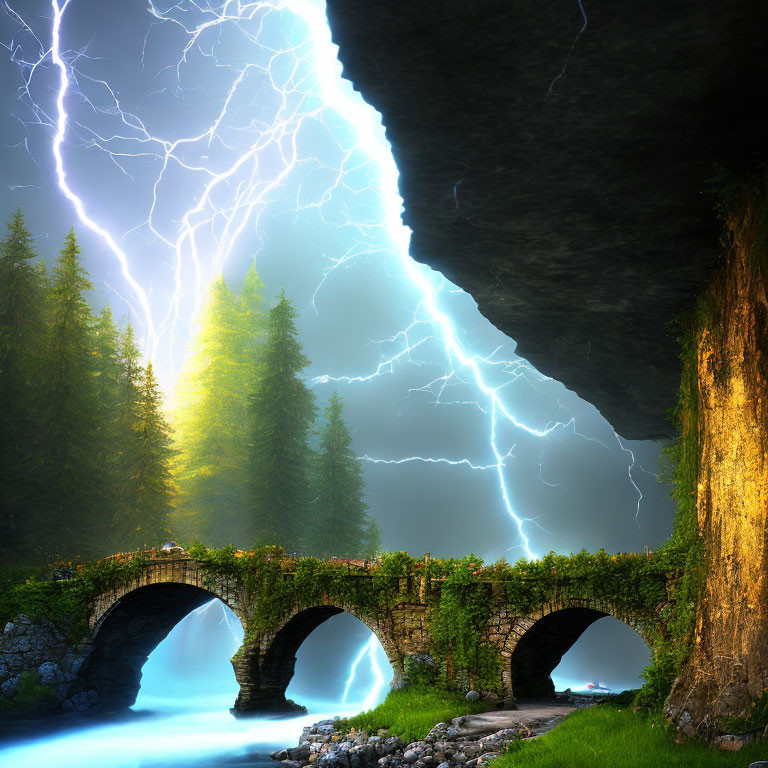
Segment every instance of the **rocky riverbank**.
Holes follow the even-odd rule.
[[[400,738],[382,730],[375,734],[353,731],[343,732],[337,731],[337,720],[324,720],[304,729],[297,747],[276,751],[270,756],[288,768],[373,768],[480,768],[493,760],[520,740],[532,738],[550,730],[577,708],[595,703],[590,697],[581,697],[568,703],[522,704],[519,709],[508,711],[494,711],[481,714],[458,717],[447,723],[439,723],[433,727],[424,739],[406,744]]]

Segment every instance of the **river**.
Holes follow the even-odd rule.
[[[219,601],[212,601],[184,618],[150,656],[143,668],[142,685],[135,705],[124,713],[96,716],[66,715],[45,720],[0,723],[0,768],[155,768],[239,766],[276,765],[267,755],[276,748],[295,745],[304,725],[339,714],[350,714],[374,705],[384,698],[390,677],[386,657],[377,643],[368,644],[372,633],[347,613],[331,619],[316,630],[302,646],[297,657],[296,673],[287,695],[306,706],[311,714],[285,718],[234,718],[229,712],[238,689],[229,660],[242,641],[242,628],[232,613]],[[363,647],[369,648],[350,681],[350,666]]]

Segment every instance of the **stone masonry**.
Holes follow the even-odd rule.
[[[152,651],[183,616],[214,597],[221,599],[246,626],[250,607],[243,588],[232,579],[209,576],[193,558],[176,557],[149,561],[138,579],[96,597],[90,611],[91,638],[77,648],[70,648],[58,630],[48,623],[35,625],[25,616],[8,625],[0,643],[0,689],[7,698],[13,697],[21,672],[31,669],[44,684],[55,688],[60,705],[71,708],[116,710],[132,705],[140,688],[141,668]],[[365,614],[326,595],[291,606],[272,630],[246,636],[246,641],[231,660],[240,689],[233,712],[291,711],[299,708],[283,695],[293,674],[297,650],[312,631],[331,616],[346,610],[364,623],[378,637],[393,669],[392,686],[404,685],[407,657],[423,658],[431,653],[432,642],[428,629],[429,607],[426,592],[440,587],[413,576],[417,584],[402,578],[399,588],[404,600],[393,608]],[[648,623],[657,619],[629,615],[617,605],[569,597],[566,590],[556,602],[545,604],[528,616],[513,615],[502,600],[502,591],[492,586],[496,605],[486,630],[487,641],[498,648],[504,662],[497,688],[503,696],[488,691],[480,693],[514,707],[516,698],[549,695],[553,690],[549,674],[590,623],[610,614],[627,623],[649,642]],[[351,573],[349,578],[368,578],[367,574]]]

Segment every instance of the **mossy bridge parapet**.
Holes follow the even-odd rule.
[[[362,621],[379,639],[393,669],[393,685],[401,685],[414,662],[435,660],[444,681],[472,686],[510,706],[516,698],[546,695],[554,690],[549,674],[589,625],[604,616],[614,616],[639,633],[650,647],[665,634],[665,621],[674,593],[674,576],[659,565],[652,568],[639,557],[628,571],[613,555],[613,577],[602,574],[569,576],[549,573],[519,576],[520,565],[497,564],[492,568],[476,568],[475,562],[414,560],[405,563],[299,559],[266,557],[254,569],[231,558],[223,564],[211,558],[178,557],[146,559],[130,579],[97,595],[89,605],[90,651],[75,684],[75,690],[96,690],[103,708],[113,710],[132,705],[139,690],[142,666],[153,649],[185,615],[216,596],[242,621],[246,639],[231,661],[240,687],[235,712],[282,711],[295,707],[284,695],[293,673],[297,650],[310,633],[328,618],[345,611]],[[459,647],[491,649],[491,673],[460,664]],[[470,622],[461,606],[481,604],[484,611],[473,610]],[[616,595],[611,597],[611,577],[616,582]]]

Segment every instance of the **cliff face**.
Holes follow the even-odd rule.
[[[702,192],[716,162],[732,168],[765,141],[761,94],[768,76],[763,34],[768,25],[768,3],[758,0],[735,3],[702,3],[697,0],[615,2],[592,0],[583,3],[589,20],[586,28],[577,0],[498,0],[395,3],[390,0],[327,0],[328,16],[345,74],[382,116],[400,173],[400,191],[405,203],[404,220],[413,229],[412,256],[434,267],[472,295],[487,318],[516,341],[521,355],[598,407],[622,436],[630,438],[663,438],[671,431],[665,415],[674,401],[679,374],[676,345],[666,325],[687,304],[710,273],[717,256],[717,226],[710,199]]]
[[[696,622],[692,657],[669,698],[668,711],[686,735],[705,735],[721,730],[722,718],[748,715],[751,702],[768,690],[768,310],[765,264],[758,217],[760,198],[751,197],[745,211],[729,218],[729,228],[734,238],[725,262],[704,295],[709,318],[700,332],[697,344],[699,468],[697,503],[699,528],[704,541],[707,573]],[[762,206],[766,206],[763,189]]]

